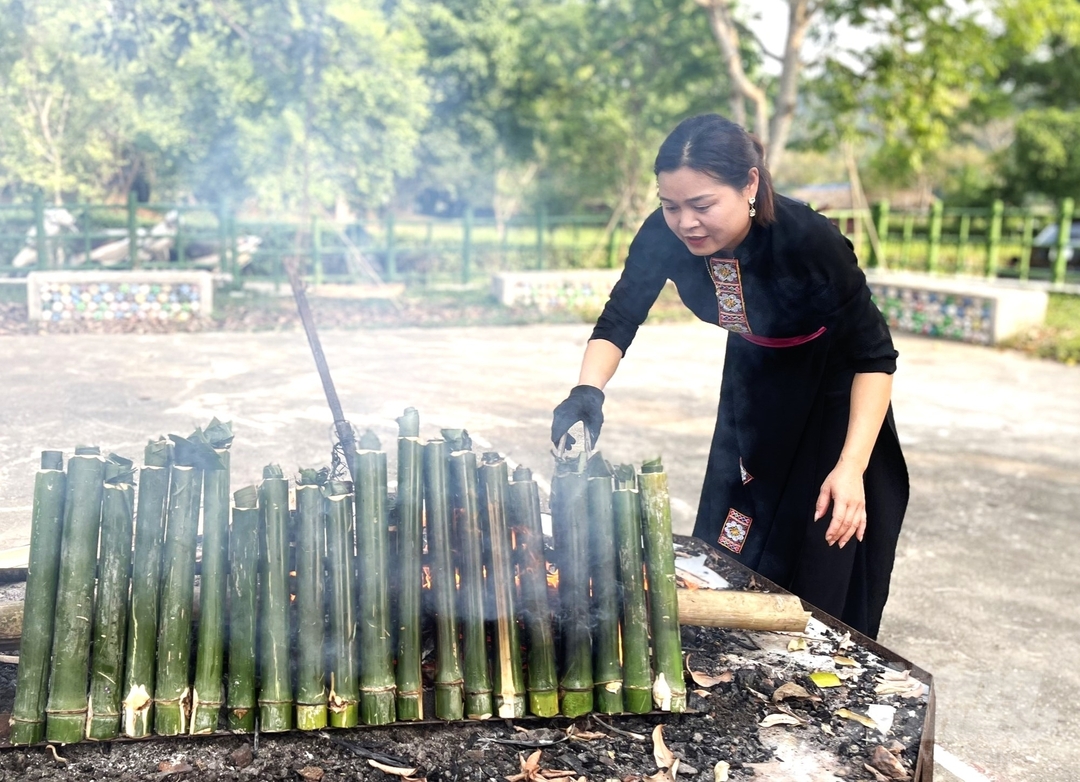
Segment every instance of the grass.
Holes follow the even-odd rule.
[[[1070,365],[1080,364],[1080,296],[1057,293],[1050,293],[1046,318],[1043,326],[1031,329],[1026,333],[1005,341],[1004,346],[1022,351],[1039,357],[1048,358]]]

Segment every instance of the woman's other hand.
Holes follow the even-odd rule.
[[[832,515],[824,537],[830,546],[837,542],[842,549],[853,536],[860,542],[864,539],[866,523],[865,495],[862,470],[846,464],[842,458],[822,484],[816,504],[814,520],[820,520],[832,506]]]

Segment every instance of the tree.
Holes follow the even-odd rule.
[[[96,199],[109,195],[119,160],[134,129],[130,84],[123,73],[115,71],[91,30],[108,16],[106,3],[92,1],[75,7],[53,0],[45,0],[29,5],[11,0],[0,1],[0,17],[4,18],[6,32],[0,42],[4,67],[0,75],[0,167],[9,181],[19,187],[41,189],[57,204],[66,195]]]
[[[708,32],[701,27],[692,0],[662,3],[651,0],[611,0],[599,3],[552,3],[527,26],[526,51],[536,53],[523,77],[521,114],[534,135],[534,145],[546,163],[545,198],[570,210],[602,205],[611,210],[609,229],[624,216],[634,225],[656,204],[647,196],[655,184],[651,168],[659,144],[679,120],[695,114],[714,110],[729,97],[713,56]]]
[[[251,199],[252,205],[270,211],[294,210],[306,213],[344,199],[364,209],[380,204],[391,192],[394,178],[412,171],[414,149],[426,114],[427,92],[418,74],[423,57],[415,31],[403,13],[385,14],[377,0],[297,0],[273,5],[250,0],[177,3],[166,0],[94,0],[72,7],[50,0],[30,5],[14,0],[0,0],[5,25],[0,40],[0,61],[9,65],[0,76],[0,162],[5,178],[19,186],[45,187],[58,201],[65,194],[96,198],[124,194],[137,177],[149,178],[174,197],[189,195],[212,201]]]

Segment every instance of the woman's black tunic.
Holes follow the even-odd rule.
[[[890,407],[865,473],[867,524],[864,541],[829,547],[824,538],[831,512],[815,524],[814,506],[822,483],[838,461],[847,430],[853,374],[895,371],[896,355],[886,323],[874,304],[850,244],[828,220],[799,202],[776,196],[776,222],[766,227],[756,225],[729,257],[695,257],[668,228],[659,209],[648,218],[633,241],[624,271],[591,335],[613,343],[625,352],[666,281],[673,280],[685,305],[701,319],[732,331],[728,338],[717,421],[693,535],[719,547],[759,573],[867,635],[875,638],[887,597],[896,544],[908,498],[908,478]]]

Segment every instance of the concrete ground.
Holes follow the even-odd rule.
[[[1055,782],[1076,777],[1075,737],[1080,730],[1080,670],[1074,661],[1080,642],[1080,541],[1080,370],[980,347],[897,336],[901,356],[893,400],[912,479],[912,495],[880,641],[934,674],[938,693],[938,779]],[[258,480],[263,464],[280,463],[288,471],[327,463],[331,421],[302,332],[245,334],[223,333],[141,336],[43,336],[0,339],[0,549],[28,541],[33,475],[40,451],[91,443],[140,461],[146,439],[170,432],[185,435],[214,416],[234,422],[233,487]],[[436,436],[440,427],[467,427],[477,444],[532,468],[540,480],[550,478],[549,412],[575,381],[587,325],[326,332],[322,337],[346,413],[356,426],[373,428],[393,456],[394,420],[407,405],[420,409],[423,437]],[[645,326],[609,389],[601,446],[608,460],[634,462],[662,453],[670,476],[676,532],[689,533],[714,420],[722,365],[724,333],[699,324]]]

